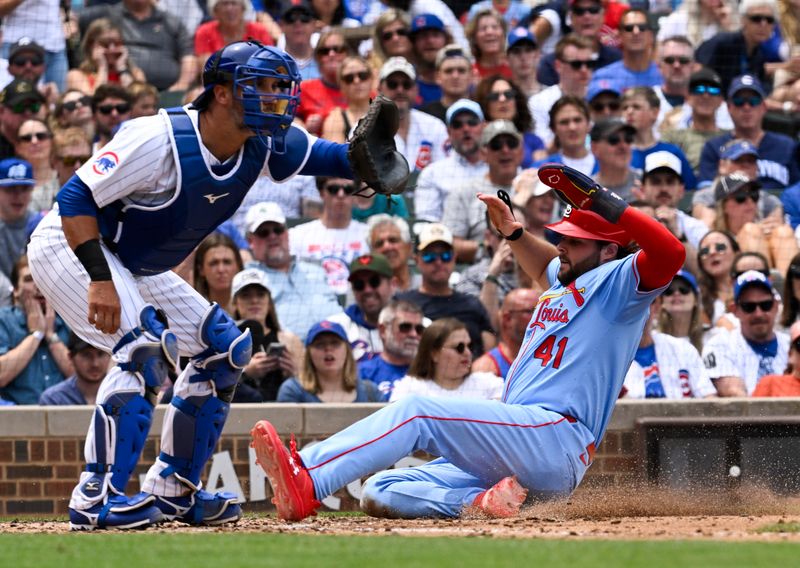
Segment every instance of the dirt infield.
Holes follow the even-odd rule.
[[[569,500],[526,507],[519,518],[506,520],[471,518],[452,520],[399,520],[377,519],[363,516],[323,515],[298,523],[285,523],[270,516],[246,517],[234,526],[218,528],[195,528],[169,522],[147,532],[238,532],[300,534],[442,536],[469,537],[593,539],[668,539],[754,541],[783,541],[800,542],[800,498],[785,499],[757,490],[698,494],[667,492],[660,492],[651,488],[633,488],[627,491],[584,491]],[[21,520],[0,523],[0,533],[62,533],[69,531],[67,522],[33,521]],[[764,527],[786,525],[786,531],[760,532]]]

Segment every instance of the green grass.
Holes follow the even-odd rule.
[[[776,523],[767,525],[759,529],[758,532],[763,533],[795,533],[800,532],[800,523],[796,522],[786,522],[780,521]]]
[[[390,568],[395,566],[410,567],[452,566],[460,568],[506,566],[517,568],[559,566],[575,568],[673,567],[769,567],[797,565],[798,546],[786,543],[755,543],[654,541],[589,541],[470,538],[420,538],[389,536],[344,536],[216,533],[194,534],[120,534],[98,533],[45,535],[41,534],[0,535],[0,566],[18,568],[55,566],[59,568],[82,567],[90,568],[185,567],[243,568],[280,566],[288,568],[305,567],[341,566]]]

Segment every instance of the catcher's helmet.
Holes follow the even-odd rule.
[[[591,211],[577,209],[568,205],[565,210],[562,220],[552,224],[546,225],[546,227],[561,235],[592,240],[613,242],[621,246],[627,246],[632,240],[629,234],[622,228],[606,220],[599,215]]]
[[[244,112],[244,124],[256,133],[258,137],[276,153],[285,152],[285,136],[294,118],[300,99],[300,83],[302,79],[297,64],[291,56],[279,49],[250,40],[232,43],[213,54],[206,63],[203,74],[204,92],[192,103],[197,109],[204,109],[213,97],[213,85],[232,83],[234,87],[234,96],[242,105]]]

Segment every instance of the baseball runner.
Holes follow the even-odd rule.
[[[164,519],[210,525],[237,521],[242,512],[231,493],[210,494],[202,489],[199,477],[222,431],[239,376],[252,354],[250,332],[240,333],[231,317],[216,304],[210,304],[170,269],[180,263],[203,238],[234,213],[259,174],[280,182],[299,174],[357,178],[381,193],[401,192],[408,173],[407,163],[392,149],[397,107],[383,99],[376,100],[348,146],[320,140],[291,124],[299,101],[300,74],[294,60],[281,50],[251,42],[236,42],[214,53],[202,73],[205,89],[192,105],[160,111],[158,115],[128,122],[113,140],[79,170],[60,191],[56,206],[39,226],[29,243],[30,267],[39,288],[76,333],[90,343],[112,353],[116,364],[102,384],[85,444],[86,471],[82,473],[68,506],[72,529],[143,527]],[[150,425],[158,391],[180,355],[192,359],[174,383],[174,396],[164,418],[160,454],[148,472],[140,494],[127,498],[123,492],[140,456]]]
[[[492,223],[506,237],[524,270],[536,280],[545,274],[552,286],[541,295],[521,347],[508,375],[502,402],[412,397],[393,403],[322,442],[298,452],[293,439],[287,450],[269,421],[259,421],[251,431],[258,461],[270,480],[279,517],[295,521],[314,514],[320,500],[351,481],[386,468],[417,449],[442,457],[419,467],[383,471],[369,478],[362,489],[361,506],[369,515],[393,517],[454,517],[469,509],[495,517],[515,516],[526,498],[547,499],[570,494],[580,482],[602,438],[649,313],[649,304],[680,268],[686,255],[683,246],[664,226],[566,165],[547,165],[538,174],[569,205],[561,221],[548,226],[563,237],[557,248],[525,232],[498,197],[478,194],[487,206]],[[627,255],[624,248],[634,239],[642,249]]]

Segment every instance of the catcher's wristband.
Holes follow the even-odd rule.
[[[524,234],[524,229],[520,227],[507,236],[502,233],[498,228],[497,230],[499,235],[503,238],[508,241],[515,241],[519,239]],[[497,193],[498,198],[500,199],[507,205],[512,216],[515,218],[514,213],[511,202],[510,197],[506,191],[502,190],[498,190]]]
[[[112,277],[110,269],[100,245],[99,239],[91,239],[76,247],[74,251],[76,256],[88,273],[91,281],[111,281]]]

